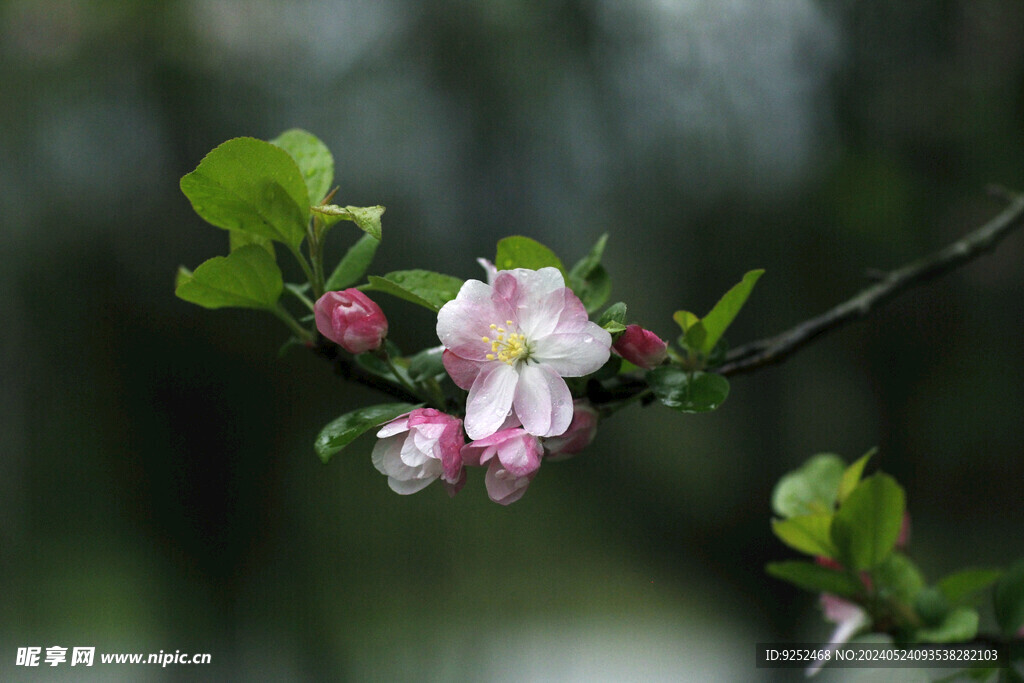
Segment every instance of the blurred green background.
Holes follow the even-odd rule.
[[[173,297],[173,272],[226,251],[227,236],[193,214],[177,183],[214,145],[241,134],[267,139],[298,125],[321,137],[334,152],[342,204],[386,204],[385,239],[372,272],[419,267],[475,278],[500,236],[525,233],[573,262],[606,230],[614,299],[629,302],[631,319],[670,337],[677,308],[703,312],[749,268],[768,271],[729,335],[734,345],[780,331],[864,287],[868,268],[890,268],[955,239],[1002,208],[984,192],[989,182],[1024,190],[1024,4],[1012,0],[788,1],[642,0],[477,1],[7,0],[0,3],[0,560],[0,677],[150,680],[794,680],[753,668],[755,642],[826,639],[815,599],[763,575],[764,563],[795,556],[769,534],[769,495],[773,482],[817,451],[835,451],[850,460],[878,444],[877,464],[904,483],[914,523],[910,552],[932,579],[966,564],[1005,565],[1023,554],[1024,235],[1011,236],[997,251],[808,348],[783,365],[734,379],[730,400],[715,414],[689,417],[652,407],[619,412],[581,457],[544,467],[523,500],[507,508],[488,502],[479,476],[451,501],[438,484],[410,498],[394,495],[370,463],[368,437],[323,467],[311,445],[324,422],[378,397],[333,376],[325,363],[298,350],[277,358],[286,330],[270,317],[243,311],[208,312]],[[210,652],[212,666],[15,669],[17,647],[94,645],[98,652]],[[396,343],[409,350],[437,343],[429,314],[382,298]],[[334,258],[347,246],[340,227],[331,235]]]

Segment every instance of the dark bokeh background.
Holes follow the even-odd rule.
[[[238,134],[268,138],[297,125],[320,136],[334,152],[343,204],[386,204],[385,239],[373,272],[422,267],[471,278],[502,235],[529,234],[574,262],[603,231],[611,234],[606,264],[633,320],[671,337],[678,307],[703,312],[751,267],[768,271],[730,335],[735,344],[782,330],[862,288],[867,268],[888,268],[949,242],[1002,208],[984,192],[988,182],[1024,189],[1024,4],[1010,0],[859,2],[668,0],[457,1],[8,0],[0,3],[0,442],[0,672],[33,680],[69,671],[13,670],[17,646],[95,645],[98,652],[210,652],[211,668],[94,667],[95,679],[460,680],[754,680],[753,642],[826,637],[813,599],[763,575],[764,562],[793,556],[769,534],[769,494],[774,481],[817,451],[835,451],[850,459],[878,444],[878,463],[905,484],[915,527],[910,551],[932,579],[967,563],[1003,565],[1024,554],[1021,499],[1024,389],[1024,236],[1014,235],[990,256],[899,299],[870,318],[822,340],[779,367],[735,379],[731,399],[714,415],[688,416],[637,407],[613,417],[584,456],[544,467],[524,499],[507,509],[488,502],[479,476],[453,501],[437,485],[412,497],[395,496],[370,464],[368,438],[323,467],[310,446],[325,421],[377,398],[334,377],[324,363],[299,351],[276,357],[286,333],[275,320],[246,311],[206,311],[173,298],[173,273],[226,250],[226,236],[193,215],[177,183],[215,145]],[[388,299],[394,340],[407,349],[436,343],[431,317]],[[346,246],[339,227],[331,247],[336,258]]]

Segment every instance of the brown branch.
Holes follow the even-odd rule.
[[[905,290],[958,268],[992,249],[1010,232],[1024,225],[1024,195],[1013,194],[1001,189],[992,190],[1009,201],[1009,205],[1000,213],[981,227],[942,249],[887,273],[879,275],[876,283],[817,317],[809,319],[778,335],[737,347],[729,352],[723,365],[715,371],[723,375],[733,375],[752,371],[781,362],[814,339],[851,321],[861,318]]]
[[[337,345],[318,334],[316,343],[309,347],[316,355],[332,363],[336,373],[347,380],[353,381],[381,392],[393,398],[410,403],[420,403],[422,399],[411,393],[401,385],[372,373],[342,354]]]

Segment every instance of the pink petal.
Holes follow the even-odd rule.
[[[444,473],[443,478],[449,483],[458,483],[460,476],[464,484],[464,469],[461,454],[461,449],[464,444],[461,421],[454,418],[446,427],[438,441],[437,446]]]
[[[481,370],[486,364],[478,361],[471,361],[461,357],[446,349],[441,357],[445,368],[449,375],[457,386],[465,390],[469,390]]]
[[[572,419],[573,405],[571,394],[564,380],[550,367],[531,363],[521,366],[519,373],[519,382],[516,388],[514,400],[515,411],[525,430],[532,435],[543,437],[560,435],[566,431]]]
[[[519,296],[519,283],[514,271],[499,271],[493,281],[493,289],[492,300],[499,300],[504,303],[510,305],[513,310],[517,307],[517,303]]]
[[[483,438],[492,434],[504,423],[511,409],[519,374],[509,365],[498,361],[485,365],[469,391],[464,427],[469,438],[474,440]]]
[[[523,477],[533,473],[540,467],[541,461],[542,449],[537,438],[529,435],[520,429],[510,430],[517,432],[516,436],[508,439],[498,446],[498,459],[503,467],[516,477]]]
[[[462,489],[466,482],[467,478],[467,473],[464,468],[460,470],[458,478],[453,482],[446,479],[443,480],[443,484],[449,496],[453,497]]]
[[[584,306],[579,298],[569,289],[565,296],[564,305],[558,320],[557,327],[559,331],[576,331],[589,322],[589,316]]]
[[[565,288],[564,278],[556,268],[549,267],[536,270],[518,269],[499,271],[494,283],[496,293],[508,302],[512,310],[519,314],[528,315],[530,310],[542,305],[543,301],[552,293]]]

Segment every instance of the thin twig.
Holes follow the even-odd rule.
[[[807,320],[776,336],[760,340],[735,348],[727,354],[725,363],[716,371],[723,375],[733,375],[748,372],[783,361],[812,340],[851,321],[865,316],[873,310],[907,289],[944,274],[973,260],[992,249],[1010,232],[1024,225],[1024,195],[1011,194],[1004,190],[994,190],[1010,201],[1009,205],[999,214],[984,225],[961,239],[940,250],[880,276],[876,283],[817,317]]]
[[[338,346],[317,334],[317,342],[309,347],[317,355],[331,362],[337,374],[347,380],[355,382],[376,390],[401,401],[412,403],[421,403],[421,398],[400,385],[370,372],[347,357],[342,355]]]

